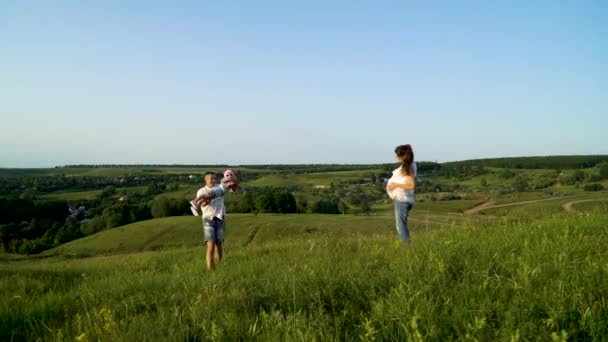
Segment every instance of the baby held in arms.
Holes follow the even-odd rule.
[[[207,185],[199,190],[197,194],[197,197],[190,201],[192,214],[199,217],[200,212],[200,208],[206,206],[215,198],[223,196],[227,191],[234,192],[238,190],[239,186],[239,180],[235,172],[231,170],[226,170],[224,173],[224,177],[221,182],[220,186],[213,186]]]

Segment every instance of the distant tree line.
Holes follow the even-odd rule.
[[[438,168],[434,170],[432,174],[435,176],[451,177],[460,178],[478,176],[483,175],[488,173],[487,169],[482,166],[476,165],[468,165],[464,164],[462,165],[452,165],[448,166],[442,165]]]
[[[329,195],[317,196],[312,199],[304,197],[296,198],[292,189],[277,187],[265,187],[261,188],[252,188],[241,194],[232,194],[226,197],[227,212],[240,213],[278,213],[282,214],[297,213],[312,213],[335,214],[344,213],[346,209],[345,204],[340,201],[337,197]]]
[[[209,170],[225,169],[229,168],[240,169],[245,172],[255,172],[252,170],[264,170],[291,173],[292,174],[327,172],[351,171],[375,169],[375,168],[391,170],[395,168],[395,163],[386,163],[382,164],[275,164],[243,165],[201,164],[173,164],[169,165],[165,164],[82,164],[59,166],[55,167],[58,169],[65,168],[131,168],[135,169],[148,168],[182,168],[201,169],[202,172]],[[426,172],[431,171],[438,167],[440,164],[433,162],[423,162],[417,162],[419,172]]]
[[[27,190],[30,190],[36,193],[47,193],[67,190],[71,191],[86,190],[93,190],[102,189],[107,186],[122,187],[126,187],[143,186],[162,183],[168,184],[172,183],[189,184],[202,184],[203,180],[202,173],[191,177],[187,174],[129,175],[115,177],[105,176],[80,176],[48,175],[44,176],[36,175],[26,175],[15,175],[0,177],[0,195],[20,194]],[[239,173],[242,181],[251,181],[261,176],[261,173],[244,171]],[[222,173],[218,173],[218,177],[222,178]]]
[[[520,169],[574,169],[591,168],[602,162],[608,162],[608,155],[578,155],[574,156],[548,156],[526,157],[498,158],[469,160],[453,162],[443,163],[441,167],[452,167],[473,166]]]

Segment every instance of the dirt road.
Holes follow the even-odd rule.
[[[566,203],[562,204],[562,209],[563,209],[567,212],[572,212],[576,210],[573,207],[573,205],[580,203],[590,202],[599,201],[608,201],[608,198],[600,198],[598,199],[589,199],[583,200],[573,201]]]
[[[475,214],[485,210],[496,208],[515,206],[535,203],[555,200],[568,198],[573,196],[566,196],[562,197],[554,197],[545,199],[531,200],[511,203],[501,204],[496,204],[492,201],[487,201],[465,211],[464,213],[467,215]]]

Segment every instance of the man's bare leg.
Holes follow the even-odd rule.
[[[206,261],[206,265],[208,270],[212,269],[214,265],[214,255],[216,252],[216,245],[214,241],[207,241]]]
[[[221,242],[219,242],[215,244],[215,261],[216,263],[220,263],[223,257],[223,243]]]

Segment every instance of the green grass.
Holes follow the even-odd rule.
[[[572,196],[559,197],[553,200],[544,201],[509,207],[495,208],[489,209],[482,212],[485,215],[503,216],[515,219],[524,218],[541,218],[550,215],[561,213],[565,210],[562,207],[565,203],[582,200],[591,199],[608,199],[608,192],[597,192],[595,193],[582,193]],[[584,209],[583,203],[580,204],[575,204],[573,209],[578,210],[579,206],[583,206]]]
[[[573,205],[573,209],[577,211],[586,211],[584,212],[593,211],[599,211],[608,212],[608,195],[606,199],[606,200],[590,202],[578,203]]]
[[[81,191],[63,192],[40,195],[38,198],[50,200],[63,200],[67,201],[86,200],[94,199],[96,197],[103,191],[101,190],[89,190],[87,191]],[[179,199],[186,198],[191,199],[199,188],[199,186],[183,185],[179,185],[179,190],[162,193],[155,197],[163,197]],[[144,186],[140,186],[136,187],[116,188],[117,193],[125,192],[127,193],[141,193],[148,187]]]
[[[89,190],[87,191],[77,191],[56,193],[52,193],[38,196],[40,199],[51,200],[73,201],[78,200],[89,200],[93,199],[99,195],[103,190]]]
[[[156,198],[161,197],[177,199],[192,199],[195,195],[197,191],[201,186],[199,185],[190,185],[180,184],[178,190],[162,193],[156,196]]]
[[[529,192],[512,193],[492,196],[491,199],[495,204],[504,204],[520,202],[527,201],[540,200],[563,196],[564,195],[551,195],[544,193],[541,191],[533,191]]]
[[[470,208],[481,202],[481,200],[454,200],[450,201],[432,201],[420,202],[416,203],[415,208],[417,210],[439,212],[444,212],[461,213]]]
[[[395,235],[393,216],[364,216],[308,214],[299,215],[259,214],[229,214],[226,223],[226,240],[232,247],[236,247],[294,238],[305,237],[317,239],[326,236],[350,236],[354,234],[377,235]],[[192,216],[182,216],[142,221],[109,230],[67,243],[43,253],[42,256],[58,255],[87,256],[130,253],[179,247],[189,247],[201,245],[203,241],[202,230],[200,218]],[[416,231],[425,228],[423,219],[413,218],[411,230]]]
[[[158,341],[247,340],[272,341],[295,340],[412,340],[549,341],[558,339],[600,341],[608,337],[608,249],[607,215],[600,213],[553,216],[525,224],[512,222],[466,225],[456,228],[413,232],[414,243],[406,249],[398,244],[393,233],[374,234],[390,222],[380,223],[383,218],[306,215],[299,224],[289,216],[242,216],[230,218],[225,261],[216,272],[204,272],[203,248],[183,242],[180,247],[159,251],[147,251],[143,241],[128,250],[136,253],[68,259],[61,255],[43,259],[3,262],[0,266],[0,340]],[[112,241],[127,242],[160,233],[148,230],[165,225],[165,235],[159,235],[156,241],[172,241],[189,229],[192,240],[196,238],[194,217],[149,221],[147,227],[131,225],[132,235],[99,241],[85,246],[95,252],[123,252],[111,249]],[[253,243],[242,242],[253,230],[237,231],[239,225],[252,228],[260,224]],[[371,220],[379,221],[375,229],[370,228]],[[319,232],[305,230],[315,224]],[[301,229],[292,235],[290,229]]]
[[[62,200],[66,201],[89,200],[96,198],[103,190],[89,190],[87,191],[76,191],[68,192],[52,193],[38,196],[39,198],[49,200]],[[139,192],[143,192],[146,188],[144,185],[139,187],[134,187],[118,188],[115,190],[119,193],[123,191],[128,193]]]

